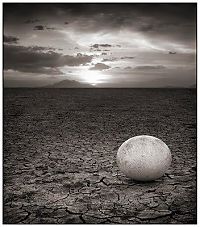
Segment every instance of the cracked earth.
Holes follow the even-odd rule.
[[[33,224],[49,223],[54,224],[75,223],[92,224],[107,223],[119,224],[156,223],[185,223],[190,224],[196,222],[196,90],[181,89],[73,89],[4,89],[4,218],[4,223]],[[161,139],[167,144],[172,153],[172,165],[164,176],[156,181],[144,183],[130,180],[119,171],[116,162],[116,156],[118,148],[123,142],[131,137],[143,134],[151,135]]]

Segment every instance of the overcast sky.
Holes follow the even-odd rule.
[[[4,3],[4,86],[42,86],[55,83],[64,80],[75,80],[82,83],[88,83],[98,87],[159,87],[176,86],[189,87],[196,84],[196,4],[180,4],[170,3],[154,4],[150,3],[140,4],[95,3],[57,4]]]

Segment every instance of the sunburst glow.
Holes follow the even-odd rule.
[[[94,85],[104,82],[107,78],[108,80],[108,76],[104,74],[100,71],[95,70],[91,70],[85,71],[85,70],[80,73],[81,80],[82,78],[84,82]]]

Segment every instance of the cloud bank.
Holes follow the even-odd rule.
[[[12,36],[8,36],[4,35],[3,38],[4,43],[11,44],[17,44],[19,40],[19,38]]]
[[[105,70],[110,68],[111,67],[107,65],[102,63],[99,63],[95,64],[95,66],[90,68],[90,70],[101,70],[99,71]]]
[[[93,57],[92,56],[84,55],[75,55],[77,56],[64,55],[51,50],[46,51],[46,48],[40,47],[30,47],[20,46],[8,45],[4,45],[4,70],[13,70],[17,71],[35,73],[48,74],[55,75],[62,74],[62,73],[59,69],[59,67],[68,66],[79,66],[91,62],[91,61]]]

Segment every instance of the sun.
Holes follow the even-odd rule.
[[[100,71],[94,70],[89,70],[81,72],[81,76],[80,74],[81,77],[84,81],[85,82],[95,86],[96,85],[103,82],[101,81],[104,79],[105,75],[103,75]]]

